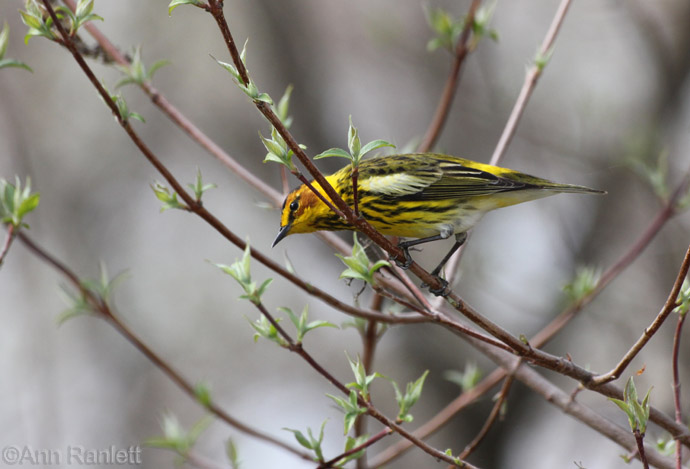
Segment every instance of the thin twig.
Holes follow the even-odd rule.
[[[264,101],[254,100],[255,106],[274,127],[300,162],[314,178],[335,207],[333,210],[335,214],[344,219],[355,228],[362,232],[383,249],[393,258],[401,262],[407,261],[401,248],[393,244],[362,217],[356,217],[352,210],[313,163],[270,106]],[[220,30],[235,65],[243,81],[247,84],[249,79],[244,63],[240,60],[238,51],[223,12],[222,3],[218,0],[209,0],[210,11]],[[432,275],[413,261],[409,267],[409,271],[413,273],[432,289],[441,291],[444,286],[440,279]],[[319,193],[315,191],[316,196],[322,197]]]
[[[490,161],[490,165],[498,165],[503,156],[508,145],[515,133],[520,119],[526,107],[528,101],[545,66],[545,62],[541,64],[535,63],[526,74],[526,78],[509,118]],[[552,22],[545,38],[539,50],[539,55],[543,60],[547,60],[552,50],[555,39],[570,4],[572,0],[562,0]]]
[[[459,467],[471,469],[475,467],[468,463],[452,457],[432,447],[416,437],[406,430],[400,425],[388,418],[377,409],[368,401],[358,395],[358,404],[366,408],[367,414],[378,420],[391,430],[396,432],[410,441],[424,451],[434,457]],[[321,375],[344,394],[349,395],[350,391],[346,385],[341,382],[315,360],[304,348],[301,343],[295,342],[293,338],[286,332],[267,310],[262,303],[254,303],[261,313],[275,328],[277,332],[283,339],[287,343],[286,347],[291,351],[296,353]]]
[[[376,321],[371,320],[366,323],[364,330],[361,333],[363,346],[362,347],[362,364],[367,375],[371,374],[373,370],[373,365],[374,357],[379,336],[377,332],[379,325]],[[358,437],[366,433],[366,421],[364,416],[358,416],[355,422],[354,429],[354,436]],[[370,306],[371,310],[380,312],[383,304],[384,298],[381,294],[375,293]],[[364,456],[356,460],[357,469],[366,469],[366,457]]]
[[[574,400],[571,394],[565,392],[528,365],[523,364],[515,368],[518,359],[492,347],[467,339],[474,346],[484,353],[487,357],[506,370],[514,370],[514,377],[538,395],[542,396],[545,400],[594,430],[599,434],[608,438],[629,451],[634,450],[637,446],[635,439],[630,431],[612,422],[596,411]],[[673,469],[673,462],[652,449],[647,452],[648,461],[656,467],[667,469]],[[622,390],[617,389],[610,397],[622,398]],[[683,426],[677,426],[674,421],[675,431],[681,431],[688,434],[687,429],[682,429]],[[605,385],[607,390],[614,391],[611,383]],[[654,413],[653,409],[650,418]]]
[[[683,419],[682,417],[680,393],[681,388],[679,366],[680,342],[682,329],[687,313],[683,312],[679,313],[675,331],[672,352],[673,391],[675,415],[675,419],[678,424],[683,424]],[[682,469],[682,447],[680,442],[676,441],[675,456],[677,469]]]
[[[2,266],[5,257],[8,252],[13,240],[15,236],[15,225],[9,222],[8,226],[7,231],[2,248],[0,251],[0,266]]]
[[[500,414],[502,406],[506,400],[514,379],[513,375],[509,374],[504,381],[503,385],[496,401],[486,421],[480,431],[476,436],[465,448],[459,456],[461,459],[465,459],[469,457],[484,439],[492,426]]]
[[[433,118],[417,150],[419,152],[428,152],[435,144],[447,119],[458,85],[461,67],[470,50],[468,44],[474,24],[474,19],[476,12],[481,4],[481,0],[473,0],[468,10],[462,32],[455,47],[453,64],[442,93]]]
[[[594,378],[592,384],[596,386],[617,379],[631,362],[659,329],[666,319],[671,313],[676,306],[677,299],[681,288],[690,268],[690,245],[687,250],[674,284],[668,297],[663,307],[649,327],[644,330],[641,336],[612,370],[607,373],[598,376]]]
[[[487,393],[501,381],[507,374],[503,368],[497,368],[475,386],[469,390],[460,394],[460,395],[448,404],[432,418],[413,432],[415,436],[421,439],[426,438],[447,424],[451,418]],[[394,459],[398,457],[412,447],[408,440],[401,440],[387,448],[370,461],[372,469],[388,465]]]
[[[103,319],[112,326],[129,342],[146,357],[174,383],[196,402],[199,402],[194,385],[187,380],[169,364],[138,337],[131,330],[112,310],[103,298],[99,297],[92,291],[84,287],[83,283],[75,273],[65,264],[53,256],[23,233],[19,233],[18,238],[34,255],[54,268],[67,278],[72,285],[88,300],[91,307],[98,313],[98,317]],[[235,429],[261,440],[282,448],[303,459],[311,460],[311,456],[289,445],[247,425],[231,416],[214,402],[209,402],[205,407],[214,415]]]
[[[385,428],[377,434],[373,436],[363,443],[321,464],[316,469],[324,469],[333,467],[339,461],[349,456],[365,449],[374,444],[383,438],[391,434],[392,432],[389,428]],[[360,458],[356,460],[358,463],[363,459]]]
[[[640,433],[639,429],[635,429],[633,433],[634,435],[637,446],[637,453],[640,459],[643,464],[643,469],[649,469],[649,463],[647,459],[644,444],[644,434]]]

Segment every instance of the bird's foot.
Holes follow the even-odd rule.
[[[439,282],[440,286],[436,288],[430,288],[428,284],[424,283],[420,286],[423,288],[429,287],[429,292],[436,296],[440,296],[445,298],[450,292],[449,285],[448,281],[444,279],[437,275],[433,275]]]
[[[403,251],[404,257],[404,261],[402,261],[397,258],[392,259],[398,267],[406,271],[412,265],[413,261],[409,252],[409,247],[403,244],[405,243],[401,243],[397,246]]]

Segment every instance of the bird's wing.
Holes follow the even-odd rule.
[[[527,184],[507,178],[500,177],[483,170],[469,167],[454,161],[440,161],[439,165],[444,175],[439,180],[423,190],[419,195],[420,199],[431,200],[436,199],[457,198],[486,195],[525,188]]]
[[[437,200],[486,195],[528,187],[530,184],[499,176],[469,165],[469,161],[452,157],[416,158],[412,155],[401,155],[394,157],[371,159],[360,167],[359,189],[365,192],[410,200]]]
[[[361,167],[358,188],[363,191],[386,196],[397,197],[411,196],[419,193],[442,179],[443,175],[442,169],[434,161],[423,161],[410,158],[381,158],[367,161],[367,164]]]

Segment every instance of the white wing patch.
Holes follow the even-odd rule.
[[[415,176],[405,172],[386,175],[370,177],[363,181],[359,182],[359,186],[362,190],[392,196],[402,196],[416,193],[427,187],[432,183],[438,180],[438,176],[431,174],[426,177]]]

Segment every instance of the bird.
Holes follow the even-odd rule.
[[[455,244],[431,274],[437,277],[446,262],[467,238],[467,233],[488,211],[560,193],[603,194],[607,192],[583,186],[557,183],[514,170],[438,153],[411,153],[371,157],[358,163],[357,204],[362,217],[381,233],[402,238],[415,238],[398,244],[405,254],[406,262],[396,262],[405,269],[411,264],[410,247],[455,236]],[[288,235],[321,231],[356,230],[354,226],[338,216],[306,185],[302,184],[286,196],[281,209],[280,229],[273,243],[273,247]],[[351,164],[324,178],[350,207],[355,206],[352,175],[353,169]],[[330,200],[318,182],[312,181],[312,187]]]

